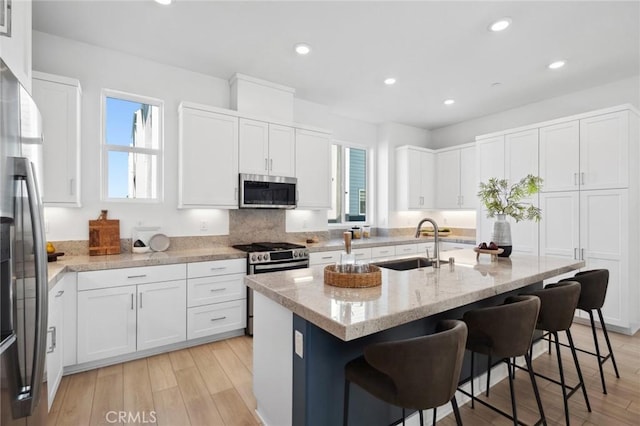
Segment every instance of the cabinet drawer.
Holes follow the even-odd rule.
[[[235,274],[231,275],[226,275],[210,277],[193,278],[188,280],[187,295],[187,307],[193,307],[241,299],[246,299],[246,288],[244,284],[244,278],[245,274]]]
[[[231,259],[216,261],[211,261],[191,263],[187,263],[187,277],[191,278],[231,274],[246,273],[247,269],[247,261],[245,257],[240,259]]]
[[[401,255],[416,254],[417,252],[417,244],[407,244],[405,245],[399,245],[395,246],[395,254],[399,256]]]
[[[394,246],[383,246],[381,247],[373,247],[371,250],[371,258],[388,257],[393,256],[397,253]]]
[[[128,285],[177,280],[184,280],[186,277],[186,268],[185,264],[176,264],[172,265],[164,265],[105,270],[85,272],[79,272],[77,286],[79,291],[89,290],[101,288],[107,288]]]
[[[325,252],[310,253],[310,266],[327,264],[336,263],[340,261],[340,251],[327,251]]]
[[[367,261],[371,259],[371,248],[360,248],[356,249],[353,249],[352,252],[354,254],[356,261]]]
[[[203,306],[189,308],[187,314],[187,340],[214,335],[219,333],[241,329],[246,327],[246,300],[238,300],[236,301],[226,302]]]

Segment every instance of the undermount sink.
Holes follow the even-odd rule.
[[[425,257],[414,257],[410,258],[406,258],[402,259],[379,262],[371,263],[381,268],[385,268],[394,270],[399,271],[403,271],[415,269],[432,266],[433,262]],[[441,260],[440,264],[447,263],[449,262]]]

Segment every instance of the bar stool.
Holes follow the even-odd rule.
[[[463,316],[463,320],[468,326],[468,335],[466,348],[471,351],[471,394],[459,388],[458,390],[471,398],[472,408],[475,408],[474,402],[476,401],[512,420],[515,426],[520,423],[517,418],[515,395],[512,375],[508,373],[512,410],[512,415],[476,397],[473,388],[474,352],[494,357],[502,358],[510,369],[510,358],[518,356],[524,356],[526,361],[532,386],[541,418],[535,424],[547,424],[531,363],[529,352],[540,306],[540,299],[535,296],[514,296],[506,299],[504,305],[477,309],[466,312]]]
[[[578,281],[581,285],[581,292],[577,307],[589,314],[596,353],[577,348],[578,351],[597,357],[603,391],[607,395],[605,380],[603,370],[603,364],[609,359],[611,359],[614,369],[616,377],[620,377],[601,309],[603,307],[606,296],[609,278],[609,271],[606,269],[596,269],[587,271],[579,272],[572,278],[565,279],[560,281]],[[593,312],[595,309],[598,314],[601,326],[609,352],[605,357],[600,352]]]
[[[581,292],[581,284],[575,281],[563,281],[556,284],[549,284],[544,289],[530,292],[526,294],[537,296],[541,302],[536,329],[550,333],[554,337],[559,371],[560,381],[538,373],[534,374],[561,386],[563,398],[566,424],[570,425],[568,400],[578,389],[582,389],[583,396],[588,410],[591,413],[591,409],[570,329]],[[570,386],[565,383],[564,373],[558,336],[558,331],[565,331],[569,344],[578,376],[579,382],[576,386]]]
[[[444,320],[439,323],[435,334],[397,341],[378,343],[367,346],[364,350],[364,355],[347,363],[345,367],[345,380],[343,424],[348,425],[350,383],[353,382],[372,395],[385,402],[402,407],[403,421],[404,425],[405,408],[419,410],[420,425],[424,424],[422,410],[438,407],[451,401],[457,424],[462,425],[456,400],[455,393],[461,370],[467,334],[467,327],[462,321],[452,320]]]

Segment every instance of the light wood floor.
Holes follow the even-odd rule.
[[[106,416],[109,411],[122,411],[140,414],[138,424],[156,424],[160,426],[188,426],[259,425],[259,420],[254,414],[255,400],[252,394],[252,340],[246,336],[226,340],[64,377],[49,416],[49,426],[59,425],[130,424],[135,423],[108,423]],[[570,398],[571,425],[640,425],[640,333],[633,337],[610,333],[621,378],[616,380],[610,361],[605,364],[605,370],[608,395],[603,395],[595,357],[578,354],[593,412],[588,413],[580,392]],[[549,425],[564,425],[563,403],[559,386],[538,378],[543,404]],[[533,423],[537,417],[537,408],[526,372],[517,372],[516,387],[519,418],[528,423]],[[509,420],[478,404],[473,411],[468,404],[460,408],[464,425],[511,425]],[[505,380],[491,389],[490,401],[510,413],[509,383]],[[534,360],[534,370],[549,375],[557,374],[556,356],[553,351],[551,356],[545,354]],[[589,328],[575,324],[571,329],[578,347],[591,348],[593,344]],[[577,378],[569,350],[562,350],[567,381],[573,385]],[[437,423],[444,426],[456,424],[451,415]],[[151,411],[155,411],[156,423],[149,422]],[[110,414],[111,421],[116,415]]]

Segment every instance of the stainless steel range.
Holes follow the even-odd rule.
[[[247,274],[249,275],[304,268],[309,267],[309,256],[308,251],[305,246],[289,243],[260,242],[244,245],[234,245],[233,248],[247,252]],[[247,288],[247,325],[246,334],[253,335],[253,289]]]

